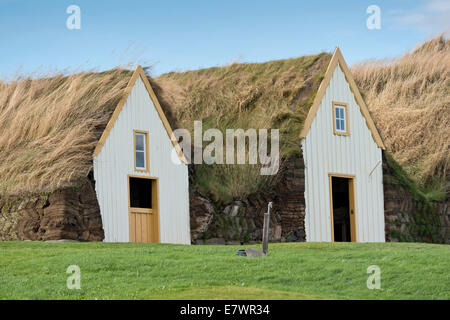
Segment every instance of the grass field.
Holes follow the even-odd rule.
[[[239,246],[192,246],[148,244],[15,242],[0,242],[0,299],[450,299],[450,246],[411,243],[362,244],[340,243],[283,243],[270,245],[268,257],[258,258],[238,257],[234,255]],[[66,286],[67,277],[66,270],[69,265],[78,265],[81,270],[81,290],[69,290]],[[371,265],[378,265],[381,269],[381,289],[368,290],[366,283],[369,276],[366,269]]]

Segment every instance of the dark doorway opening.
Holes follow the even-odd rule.
[[[130,201],[130,207],[135,208],[141,208],[152,209],[152,180],[150,179],[138,178],[130,177],[129,183]]]
[[[332,197],[333,217],[334,237],[334,241],[339,242],[350,242],[351,240],[350,210],[350,203],[349,182],[349,178],[332,177]]]

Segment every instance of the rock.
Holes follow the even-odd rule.
[[[202,196],[201,196],[199,192],[192,188],[190,190],[190,221],[191,239],[194,241],[199,237],[205,232],[207,231],[210,225],[213,220],[215,209],[210,200]]]
[[[306,234],[304,230],[302,229],[300,230],[299,230],[294,233],[297,238],[298,241],[306,241]]]
[[[263,252],[254,248],[247,248],[245,249],[247,257],[261,257],[265,256]]]
[[[228,216],[231,211],[231,208],[233,208],[229,205],[224,208],[223,213],[224,215]]]
[[[206,240],[206,244],[217,245],[224,245],[225,243],[225,239],[223,238],[213,238]]]
[[[239,212],[240,206],[238,205],[234,205],[231,210],[229,214],[230,214],[231,218],[232,217],[238,216],[237,215]]]
[[[286,242],[295,242],[299,239],[294,235],[296,234],[289,234],[286,238]]]
[[[254,232],[256,228],[255,221],[254,223],[253,219],[246,219],[247,225],[247,230],[250,232]]]
[[[281,225],[275,225],[275,227],[273,228],[269,228],[271,229],[269,233],[269,239],[272,241],[280,241],[281,239],[282,229]]]

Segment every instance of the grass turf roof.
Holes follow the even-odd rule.
[[[408,174],[417,181],[420,187],[431,190],[436,189],[450,190],[449,178],[450,170],[450,97],[449,93],[450,83],[450,41],[442,35],[418,45],[414,50],[400,57],[388,60],[369,61],[352,67],[352,73],[369,109],[382,137],[387,149],[404,168]]]
[[[5,83],[0,83],[0,151],[0,194],[11,195],[52,191],[58,188],[76,185],[81,179],[85,178],[92,165],[92,152],[101,134],[117,104],[124,95],[124,90],[133,72],[123,69],[115,69],[99,73],[89,72],[78,73],[67,76],[60,74],[39,79],[21,78]]]
[[[327,53],[320,54],[263,63],[245,63],[178,73],[170,73],[162,75],[154,80],[162,89],[162,97],[169,105],[180,126],[193,132],[193,124],[195,120],[203,120],[203,131],[214,128],[224,131],[228,128],[243,129],[278,128],[280,132],[280,145],[282,158],[300,154],[301,150],[298,138],[309,110],[331,59],[331,54]],[[276,177],[260,175],[260,165],[197,165],[193,181],[203,194],[211,196],[216,201],[226,202],[234,198],[241,198],[270,186]]]

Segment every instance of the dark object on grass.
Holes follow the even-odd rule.
[[[253,248],[246,248],[245,250],[247,258],[248,257],[261,257],[266,256],[263,252],[257,249]]]
[[[239,256],[247,256],[246,250],[242,249],[238,249],[240,250],[237,250],[236,255]]]

